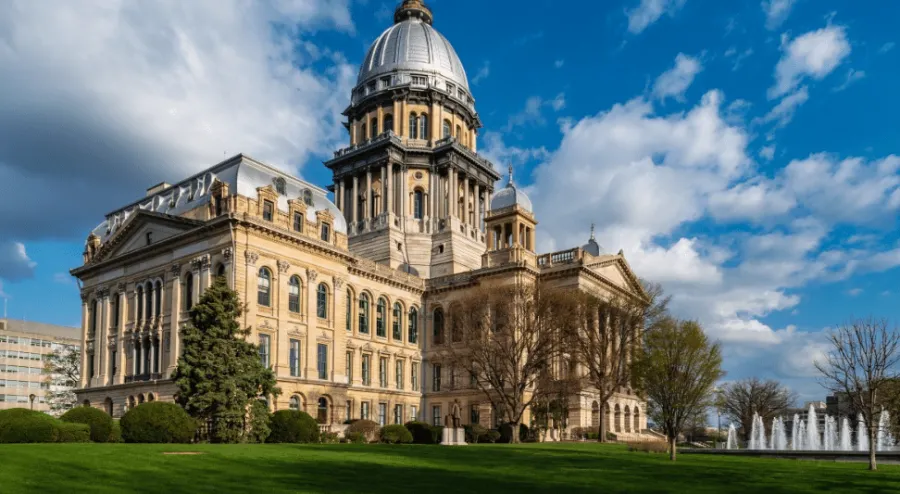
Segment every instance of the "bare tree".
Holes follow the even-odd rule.
[[[868,318],[849,322],[831,333],[829,338],[832,348],[824,361],[816,361],[815,365],[825,378],[824,386],[834,393],[842,393],[849,398],[852,408],[861,413],[867,426],[869,449],[869,470],[877,470],[876,455],[880,411],[883,405],[882,392],[886,392],[897,375],[897,366],[900,361],[900,334],[883,319]]]
[[[81,362],[81,353],[79,347],[68,345],[61,345],[45,357],[43,371],[44,379],[47,389],[45,396],[52,414],[59,415],[76,406],[77,400],[74,390],[80,384]]]
[[[635,350],[639,348],[642,336],[665,320],[670,297],[665,296],[660,285],[642,281],[645,294],[602,296],[586,292],[575,293],[568,300],[568,311],[573,315],[566,323],[567,334],[579,362],[586,372],[585,379],[596,393],[599,410],[598,441],[607,442],[607,404],[616,394],[632,386],[631,365]]]
[[[519,442],[518,430],[524,413],[539,396],[538,381],[550,371],[562,345],[558,328],[566,315],[562,310],[563,290],[549,287],[540,282],[520,282],[499,286],[480,286],[470,291],[461,299],[454,302],[447,318],[449,338],[436,334],[444,342],[436,356],[436,361],[449,368],[452,376],[452,387],[466,387],[478,389],[490,400],[494,407],[513,428],[512,441]],[[456,377],[459,372],[466,372],[468,379]]]
[[[737,381],[722,387],[720,409],[725,415],[741,425],[742,434],[745,440],[749,438],[752,427],[753,416],[755,412],[763,418],[764,423],[768,424],[777,416],[785,415],[793,405],[796,399],[794,393],[776,380],[762,380],[754,377]]]
[[[677,439],[690,420],[713,403],[714,383],[724,375],[721,369],[722,358],[719,344],[710,342],[697,322],[689,321],[678,321],[671,319],[661,321],[658,327],[646,335],[641,353],[634,367],[636,381],[649,400],[649,416],[662,428],[668,439],[670,459],[675,461]]]

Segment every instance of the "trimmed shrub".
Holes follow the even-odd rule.
[[[331,444],[340,442],[339,434],[336,432],[325,432],[320,434],[320,442],[324,444]]]
[[[374,441],[378,440],[378,433],[380,430],[380,426],[372,420],[357,420],[348,426],[345,433],[360,433],[364,435],[368,441]]]
[[[61,443],[83,443],[92,441],[92,429],[88,424],[69,422],[62,422],[57,425],[59,433],[57,441]]]
[[[197,424],[187,413],[183,408],[173,403],[155,401],[138,405],[127,412],[120,421],[121,431],[124,441],[130,443],[190,443],[194,437],[197,429]]]
[[[411,434],[413,439],[413,443],[418,444],[434,444],[433,438],[430,425],[424,422],[415,421],[411,421],[404,424],[404,425]]]
[[[90,431],[90,440],[97,443],[109,442],[112,434],[113,422],[112,418],[105,412],[96,408],[82,406],[71,409],[61,416],[60,420],[64,422],[89,425]]]
[[[355,444],[365,444],[368,442],[365,435],[359,432],[345,432],[345,437],[348,442]]]
[[[120,443],[124,442],[122,436],[121,427],[118,420],[113,420],[110,436],[108,442],[113,443]]]
[[[11,409],[5,411],[0,417],[0,443],[46,443],[57,442],[59,438],[59,430],[60,422],[51,416],[46,414],[25,409]]]
[[[499,431],[492,429],[493,430],[488,430],[485,434],[480,437],[480,441],[487,443],[496,443],[500,439],[501,435]]]
[[[319,442],[319,430],[318,425],[314,419],[308,414],[304,412],[296,410],[279,410],[272,415],[269,426],[271,430],[266,442],[275,443],[315,443]]]
[[[393,425],[388,425],[382,428],[379,434],[381,442],[392,444],[411,443],[413,439],[412,435],[408,429],[402,425],[395,424]]]
[[[638,441],[634,442],[627,442],[628,450],[634,452],[659,453],[666,453],[668,449],[665,441]]]
[[[432,440],[432,444],[440,444],[442,441],[442,434],[444,427],[442,426],[432,426],[431,429]]]
[[[466,442],[472,444],[485,441],[481,441],[482,437],[488,430],[478,424],[473,424],[471,425],[465,425],[463,426],[465,433]]]

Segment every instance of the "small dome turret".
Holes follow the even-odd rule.
[[[533,210],[531,201],[526,194],[517,187],[513,180],[513,169],[510,165],[507,186],[493,194],[490,206],[492,210],[498,210],[516,205],[528,212],[532,214]]]
[[[586,244],[582,246],[582,250],[596,257],[601,255],[601,246],[596,242],[594,230],[595,230],[595,226],[592,222],[591,227],[591,231],[589,240]]]

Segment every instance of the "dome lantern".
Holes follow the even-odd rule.
[[[424,22],[430,25],[433,23],[433,15],[429,7],[421,0],[405,0],[395,9],[394,20],[395,24],[403,21],[411,17],[416,17],[420,19]]]

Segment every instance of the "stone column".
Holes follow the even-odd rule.
[[[170,307],[171,311],[169,330],[169,359],[166,373],[167,377],[171,377],[175,370],[180,353],[180,324],[181,298],[180,291],[182,282],[180,276],[181,266],[178,264],[174,264],[170,267],[169,276],[171,299]]]
[[[480,185],[477,181],[474,183],[473,212],[473,226],[480,231],[483,230],[481,222],[481,189]]]
[[[138,363],[138,375],[146,374],[147,372],[145,368],[146,364],[146,353],[147,351],[143,335],[137,335],[140,343],[140,351]]]
[[[387,172],[387,167],[386,165],[379,168],[379,174],[381,179],[380,186],[380,196],[375,213],[378,214],[384,213],[386,210],[385,206],[387,199],[386,195],[388,175]]]
[[[372,217],[374,208],[373,209],[372,196],[372,173],[371,168],[366,170],[366,202],[365,204],[366,210],[364,214],[364,219],[369,220]],[[367,222],[367,228],[368,226],[368,221]]]
[[[80,387],[83,388],[87,387],[89,383],[89,379],[86,370],[88,366],[87,361],[88,337],[90,329],[90,317],[89,313],[90,311],[89,296],[86,292],[82,292],[81,296],[82,300],[82,339],[81,368]]]
[[[110,301],[109,302],[110,293],[109,289],[105,289],[99,292],[101,303],[101,314],[99,335],[95,336],[95,356],[96,360],[95,369],[97,376],[95,380],[97,385],[101,386],[107,384],[107,368],[109,347],[108,349],[108,338],[111,312]]]
[[[204,254],[198,258],[200,263],[200,283],[201,287],[199,292],[198,290],[198,300],[200,295],[208,288],[211,286],[211,279],[210,272],[211,262],[211,258],[209,254]]]
[[[119,325],[117,330],[116,343],[116,370],[112,380],[112,384],[120,384],[124,383],[124,377],[126,373],[127,357],[125,353],[125,344],[124,339],[125,334],[124,329],[126,318],[126,311],[125,306],[127,299],[125,292],[126,288],[124,284],[120,284],[118,296]]]
[[[386,211],[389,213],[388,216],[389,221],[391,215],[395,214],[393,196],[394,192],[393,183],[395,176],[392,163],[389,163],[385,165],[387,181],[385,190],[386,200]]]
[[[359,196],[358,185],[359,179],[357,175],[353,175],[352,200],[352,213],[351,211],[352,222],[355,228],[356,224],[359,220],[358,216],[359,206],[358,208]]]
[[[306,292],[307,300],[307,319],[308,321],[306,334],[305,349],[306,350],[302,364],[304,369],[304,376],[308,379],[318,379],[318,373],[316,360],[317,344],[316,337],[319,331],[317,327],[317,308],[316,304],[317,272],[312,269],[306,269],[306,285],[308,288]],[[311,399],[308,395],[306,399]]]
[[[470,224],[470,209],[469,198],[470,200],[469,188],[470,184],[468,175],[466,175],[464,179],[464,207],[463,216],[462,220],[464,224]]]
[[[407,202],[409,197],[408,186],[409,175],[408,170],[405,166],[402,165],[398,175],[400,181],[399,185],[401,193],[399,198],[400,202],[399,207],[399,215],[404,218],[409,216]]]
[[[140,340],[139,335],[133,333],[131,338],[132,346],[132,351],[133,355],[132,360],[132,376],[140,375]]]

